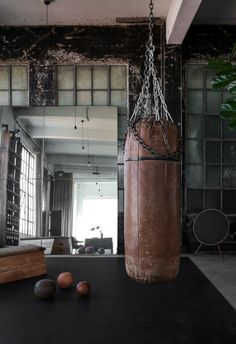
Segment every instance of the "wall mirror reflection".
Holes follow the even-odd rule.
[[[118,231],[118,227],[122,229],[124,208],[123,203],[124,190],[123,175],[123,141],[128,107],[127,96],[127,65],[55,65],[55,89],[51,90],[51,102],[58,106],[46,106],[30,107],[30,77],[28,65],[0,65],[0,107],[1,142],[0,191],[1,201],[0,208],[0,247],[12,245],[34,244],[44,246],[47,254],[113,254],[123,251],[123,237],[122,230]]]
[[[88,105],[68,106],[60,106],[47,107],[21,107],[1,106],[1,115],[2,132],[1,139],[1,189],[7,191],[2,201],[1,214],[1,225],[6,227],[6,245],[27,244],[31,243],[44,246],[47,254],[113,254],[117,253],[118,188],[117,183],[117,118],[119,110],[117,106]]]

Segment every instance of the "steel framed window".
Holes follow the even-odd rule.
[[[231,216],[236,215],[236,134],[228,129],[227,123],[219,117],[219,108],[222,101],[229,96],[227,91],[217,91],[212,89],[210,85],[213,76],[213,72],[207,69],[207,65],[189,64],[185,66],[186,105],[185,122],[185,204],[184,211],[185,215],[196,214],[201,211],[208,208],[216,208]]]
[[[57,72],[58,104],[59,105],[72,105],[93,106],[97,106],[101,105],[106,106],[118,106],[119,114],[127,114],[127,65],[59,65]]]
[[[20,233],[28,235],[36,235],[35,218],[35,195],[36,197],[35,188],[35,172],[36,174],[35,165],[35,158],[27,148],[23,146],[22,149],[21,172],[20,175]]]
[[[28,70],[28,66],[24,65],[0,65],[0,105],[4,105],[9,106],[7,105],[18,106],[27,106],[29,103],[29,93]]]

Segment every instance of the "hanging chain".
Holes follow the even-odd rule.
[[[153,43],[153,33],[154,21],[153,8],[154,8],[152,0],[150,0],[149,7],[149,31],[148,40],[146,46],[144,68],[144,76],[143,81],[142,88],[132,115],[128,121],[127,126],[127,130],[131,129],[136,140],[141,144],[144,149],[156,157],[165,159],[170,158],[176,159],[179,155],[179,153],[171,154],[171,148],[169,143],[165,128],[165,121],[169,121],[174,122],[168,110],[161,88],[160,84],[160,80],[157,76],[157,72],[156,68],[154,64],[154,57],[155,47]],[[136,122],[140,119],[147,118],[153,117],[161,124],[161,128],[163,140],[165,146],[167,151],[167,155],[161,155],[145,143],[138,133],[135,126]]]
[[[167,154],[161,154],[159,153],[154,149],[145,143],[143,139],[140,137],[138,132],[135,127],[132,127],[132,132],[137,142],[149,153],[158,159],[165,160],[179,160],[180,154],[180,143],[179,146],[175,153],[171,153],[171,148],[168,141],[163,123],[161,121],[162,125],[162,130],[163,140],[165,147],[167,151]]]
[[[160,85],[160,81],[157,76],[157,72],[154,63],[154,56],[155,48],[153,42],[153,33],[154,21],[153,8],[154,8],[152,0],[150,0],[149,7],[149,31],[148,40],[146,46],[145,58],[144,67],[144,77],[141,91],[133,113],[129,120],[128,125],[135,123],[138,119],[151,116],[154,116],[157,121],[164,119],[169,120],[173,122],[172,118],[168,111],[163,94],[162,93]],[[150,80],[153,82],[151,86]]]

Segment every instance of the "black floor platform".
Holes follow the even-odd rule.
[[[178,277],[174,282],[155,285],[144,285],[134,282],[126,275],[124,267],[124,258],[47,258],[48,277],[55,278],[60,271],[71,271],[74,275],[76,280],[89,280],[92,286],[92,293],[89,299],[79,299],[73,290],[57,290],[54,300],[38,300],[33,293],[33,285],[40,278],[35,278],[7,284],[0,286],[0,344],[69,344],[73,343],[94,344],[140,344],[236,344],[236,312],[225,300],[189,259],[183,258],[181,262],[181,269]]]

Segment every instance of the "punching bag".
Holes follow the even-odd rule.
[[[160,122],[152,118],[139,120],[135,125],[135,130],[129,129],[127,133],[124,154],[125,206],[125,258],[126,270],[129,276],[134,279],[141,282],[149,282],[168,281],[175,278],[179,269],[180,242],[180,163],[174,159],[179,147],[178,132],[174,123],[166,121]],[[163,133],[169,144],[168,151],[163,139]],[[159,152],[160,158],[153,154],[154,151]],[[147,146],[149,146],[152,152],[148,151]]]
[[[149,35],[145,57],[144,78],[142,88],[132,115],[128,120],[124,151],[124,201],[125,209],[124,216],[125,262],[126,270],[129,276],[139,282],[150,282],[169,281],[175,278],[178,273],[180,260],[180,176],[179,141],[177,127],[168,111],[154,64],[153,25],[153,2],[150,0],[149,29]]]

